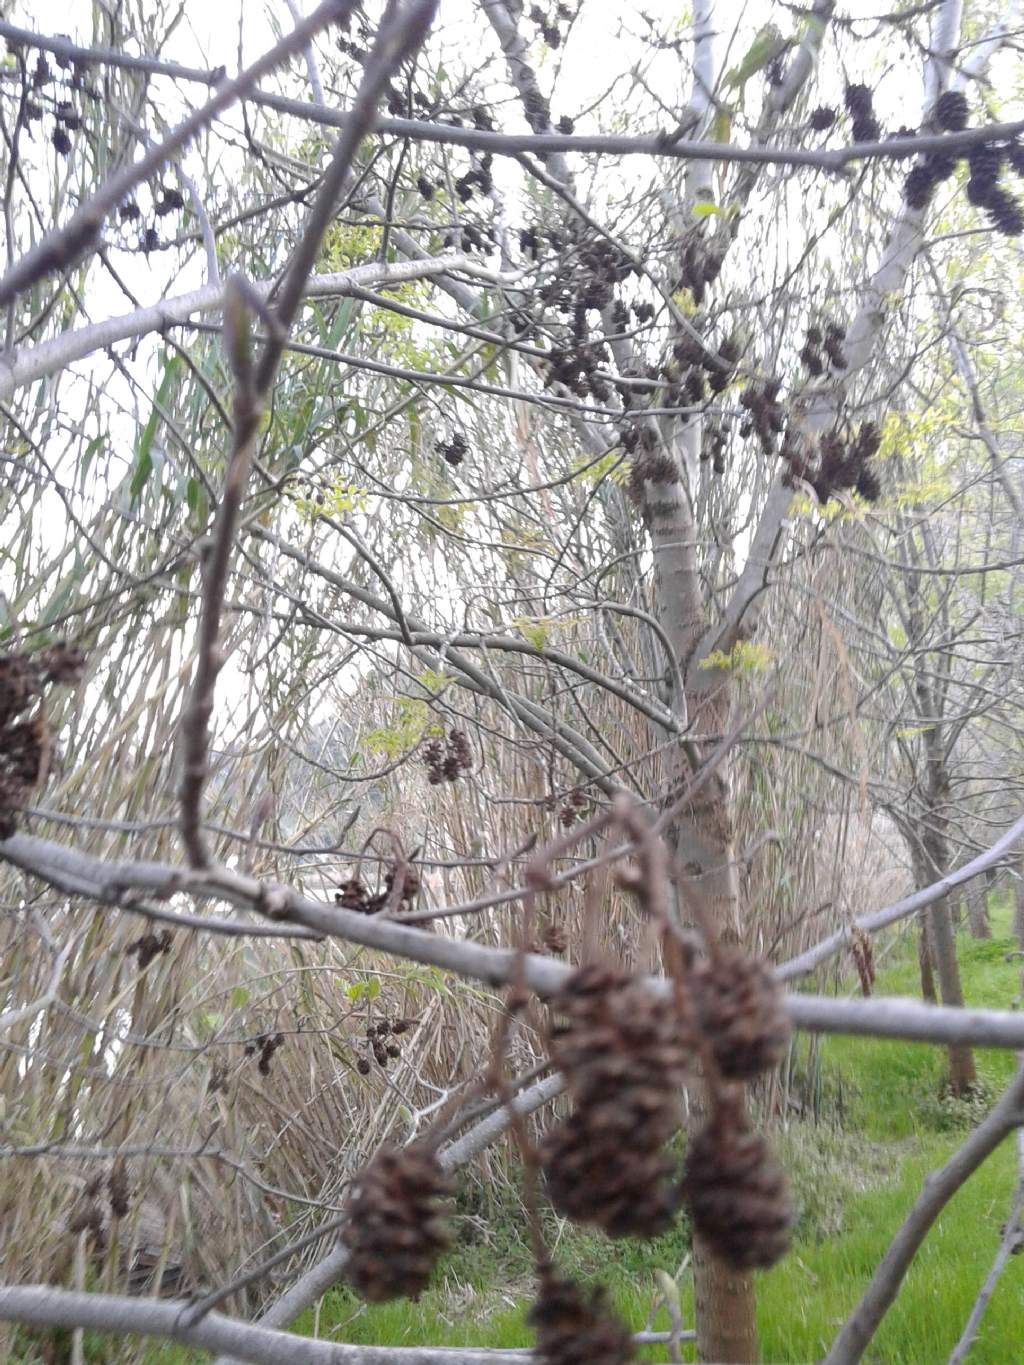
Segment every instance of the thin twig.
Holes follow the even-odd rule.
[[[225,82],[211,99],[159,142],[152,145],[141,158],[113,175],[75,211],[67,223],[50,231],[0,277],[0,308],[49,273],[69,270],[94,247],[106,217],[124,200],[131,190],[156,172],[229,106],[252,90],[261,79],[303,49],[314,35],[330,24],[342,20],[357,7],[357,0],[325,0],[312,15],[234,79]],[[17,31],[0,36],[15,37]]]
[[[225,341],[235,381],[234,441],[204,573],[203,599],[198,633],[196,674],[181,718],[182,772],[179,790],[182,838],[192,867],[209,867],[210,857],[202,827],[202,794],[208,774],[209,727],[214,705],[216,680],[224,660],[219,645],[221,617],[236,528],[261,422],[289,334],[326,231],[346,185],[360,144],[374,126],[378,101],[393,71],[422,45],[432,21],[438,0],[410,0],[408,6],[392,8],[376,38],[355,102],[353,116],[342,133],[274,299],[273,315],[263,313],[268,335],[258,361],[251,356],[250,306],[263,312],[265,306],[246,283],[234,276],[225,289]],[[300,25],[294,32],[308,38],[308,25]]]

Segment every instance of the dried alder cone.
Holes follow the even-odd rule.
[[[731,1079],[749,1079],[778,1065],[784,1055],[791,1029],[784,1007],[782,993],[769,965],[737,948],[718,949],[713,958],[698,964],[693,979],[698,1017],[722,1074]]]
[[[557,1211],[579,1223],[597,1225],[610,1237],[655,1237],[670,1227],[682,1201],[675,1159],[655,1137],[658,1127],[658,1106],[652,1102],[645,1106],[640,1095],[629,1093],[624,1097],[615,1096],[602,1105],[579,1107],[563,1122],[545,1134],[539,1150],[548,1196]]]
[[[578,1103],[599,1102],[620,1092],[624,1085],[653,1087],[659,1090],[677,1089],[685,1082],[687,1062],[692,1054],[692,1040],[684,1035],[676,1010],[669,999],[655,997],[639,979],[594,963],[578,968],[551,1001],[553,1013],[566,1021],[551,1028],[549,1039],[552,1059],[563,1073],[569,1092]]]
[[[403,912],[411,910],[421,885],[420,876],[415,867],[406,862],[398,862],[386,871],[383,890],[372,895],[358,876],[353,876],[340,882],[334,901],[343,908],[363,914],[374,915],[388,907]],[[397,899],[392,892],[399,874],[402,879]],[[431,925],[427,924],[422,927],[429,929]]]
[[[537,1342],[535,1357],[542,1365],[624,1365],[634,1359],[633,1340],[627,1328],[605,1305],[603,1292],[599,1287],[585,1291],[573,1280],[560,1274],[550,1265],[541,1266],[537,1299],[526,1320],[536,1331]]]
[[[462,775],[472,770],[472,754],[467,736],[464,731],[454,728],[449,731],[446,742],[439,738],[432,739],[425,745],[422,756],[427,769],[428,782],[432,785],[438,785],[444,782],[455,782]]]
[[[432,1149],[415,1144],[401,1149],[387,1147],[378,1152],[358,1178],[347,1204],[348,1219],[340,1237],[349,1254],[344,1273],[358,1293],[371,1303],[418,1295],[426,1286],[437,1258],[451,1244],[447,1220],[454,1186],[450,1175],[442,1170]]]
[[[576,971],[552,1002],[553,1012],[565,1019],[550,1030],[549,1042],[552,1059],[562,1072],[576,1106],[570,1117],[544,1134],[539,1154],[549,1196],[558,1210],[577,1221],[596,1224],[612,1237],[657,1235],[670,1224],[682,1197],[675,1177],[675,1162],[664,1146],[680,1124],[680,1097],[692,1046],[671,1000],[654,997],[636,978],[593,963]]]
[[[716,1256],[736,1269],[767,1268],[780,1260],[787,1250],[793,1218],[785,1176],[761,1135],[752,1131],[739,1102],[718,1104],[709,1124],[689,1144],[684,1188],[695,1230]]]
[[[73,647],[60,643],[33,654],[17,652],[0,656],[0,838],[8,838],[15,832],[18,812],[27,803],[33,789],[44,780],[48,761],[49,737],[42,709],[30,713],[48,684],[74,683],[79,680],[85,663],[84,656]]]

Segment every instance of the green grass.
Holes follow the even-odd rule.
[[[796,1039],[796,1062],[818,1067],[824,1112],[841,1097],[842,1125],[794,1123],[776,1136],[777,1149],[792,1178],[800,1216],[792,1252],[780,1266],[758,1277],[758,1316],[765,1360],[781,1364],[819,1359],[860,1295],[930,1170],[943,1163],[1006,1082],[1014,1065],[1011,1054],[986,1050],[976,1055],[986,1094],[971,1104],[942,1098],[943,1052],[927,1045],[835,1037],[823,1042],[815,1058],[808,1039]],[[462,1220],[463,1237],[438,1276],[438,1283],[417,1302],[364,1306],[344,1287],[330,1292],[320,1305],[316,1328],[321,1337],[360,1344],[507,1347],[531,1344],[524,1320],[530,1293],[530,1261],[512,1212],[480,1241],[476,1219]],[[932,1365],[947,1359],[994,1255],[1016,1172],[1013,1144],[1007,1141],[955,1197],[927,1238],[865,1359],[880,1365]],[[554,1222],[560,1263],[585,1279],[601,1279],[618,1311],[636,1328],[644,1325],[654,1299],[657,1269],[674,1275],[687,1254],[686,1228],[680,1227],[651,1244],[614,1243]],[[993,941],[977,942],[962,934],[958,942],[965,997],[969,1004],[1006,1008],[1018,991],[1019,965],[1005,960],[1012,948],[1009,905],[993,907]],[[989,1305],[970,1365],[1013,1365],[1024,1358],[1024,1261],[1012,1258]],[[879,974],[877,993],[919,995],[916,956],[908,941]],[[184,1365],[207,1357],[172,1346],[152,1346],[145,1354],[146,1365]],[[692,1325],[692,1295],[685,1275],[682,1302],[685,1321]],[[295,1325],[304,1334],[315,1330],[311,1311]],[[660,1347],[643,1352],[650,1361],[667,1359]],[[109,1360],[97,1338],[91,1359]],[[653,1326],[669,1326],[663,1309]]]

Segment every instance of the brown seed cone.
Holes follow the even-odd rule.
[[[568,945],[568,935],[563,923],[551,919],[544,927],[542,931],[542,940],[545,947],[552,953],[561,954],[567,951]]]
[[[116,1158],[107,1179],[110,1209],[113,1216],[117,1218],[126,1217],[130,1210],[131,1204],[131,1189],[123,1159]]]
[[[349,1253],[344,1273],[359,1294],[372,1303],[400,1297],[415,1297],[425,1288],[436,1260],[451,1242],[446,1219],[454,1186],[450,1176],[439,1167],[434,1151],[415,1145],[406,1148],[383,1148],[362,1172],[348,1200],[349,1219],[340,1236]]]
[[[576,970],[551,1002],[554,1013],[565,1017],[567,1023],[553,1027],[549,1033],[550,1056],[565,1076],[568,1089],[578,1104],[599,1103],[620,1094],[624,1086],[650,1086],[672,1107],[673,1093],[684,1084],[693,1044],[669,998],[657,998],[629,975],[593,963]]]
[[[0,656],[0,724],[6,725],[8,721],[22,712],[39,691],[37,674],[31,665],[29,656],[21,653],[13,653]]]
[[[535,1359],[542,1365],[626,1365],[635,1358],[632,1337],[626,1326],[605,1307],[604,1291],[600,1287],[585,1291],[573,1280],[559,1274],[550,1265],[541,1268],[538,1297],[526,1320],[536,1330],[537,1340]]]
[[[546,1133],[538,1150],[548,1194],[556,1210],[578,1222],[595,1224],[612,1237],[654,1237],[669,1227],[681,1203],[681,1190],[676,1179],[676,1163],[662,1145],[667,1135],[659,1120],[660,1109],[656,1098],[648,1095],[646,1106],[641,1099],[643,1091],[628,1091],[603,1105],[577,1109],[562,1123]]]
[[[720,950],[716,958],[699,964],[694,974],[695,999],[699,1020],[724,1076],[735,1079],[747,1079],[776,1066],[783,1056],[790,1034],[790,1024],[783,1007],[781,991],[768,964],[738,948]]]
[[[694,1229],[705,1241],[715,1255],[737,1269],[766,1268],[776,1263],[788,1249],[792,1217],[786,1177],[761,1136],[750,1130],[743,1118],[727,1108],[719,1111],[689,1145],[683,1190],[691,1211]]]

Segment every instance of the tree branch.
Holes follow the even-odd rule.
[[[855,930],[872,933],[895,923],[940,900],[950,892],[1003,861],[1007,853],[1024,835],[1024,816],[1021,816],[990,848],[960,868],[949,873],[936,882],[870,915],[858,918],[806,951],[778,967],[777,974],[781,980],[790,981],[806,974],[841,951],[850,940]]]
[[[1012,1130],[1024,1123],[1024,1071],[1023,1067],[1000,1100],[959,1149],[942,1168],[928,1176],[923,1189],[878,1267],[864,1295],[836,1338],[822,1365],[854,1365],[861,1360],[888,1309],[896,1297],[914,1256],[941,1212],[952,1197]]]
[[[357,8],[357,0],[325,0],[311,16],[233,80],[227,81],[209,101],[158,143],[154,143],[141,158],[112,176],[78,208],[65,225],[51,230],[0,277],[0,309],[37,281],[54,271],[67,271],[93,248],[106,218],[125,198],[134,187],[156,173],[177,152],[181,150],[220,113],[241,98],[264,77],[303,48],[322,29],[346,17]],[[0,35],[18,41],[16,31]]]
[[[67,332],[9,356],[0,354],[0,401],[6,400],[18,389],[61,372],[75,362],[123,340],[131,340],[186,323],[191,317],[223,309],[225,289],[223,283],[211,283],[187,294],[163,299],[152,305]],[[493,273],[481,271],[478,263],[458,253],[404,262],[368,262],[343,271],[309,277],[303,295],[308,298],[341,297],[369,285],[382,286],[425,278],[448,271],[459,271],[494,279]],[[261,300],[269,300],[271,283],[251,283],[251,288]]]
[[[62,890],[71,881],[76,893],[115,907],[130,902],[138,891],[163,898],[178,894],[219,899],[273,918],[301,924],[319,933],[447,970],[494,985],[505,985],[516,979],[518,952],[426,932],[380,915],[369,916],[308,899],[284,885],[266,883],[224,867],[181,867],[152,862],[114,862],[88,855],[30,835],[16,834],[0,844],[0,857]],[[791,993],[784,1003],[793,1025],[808,1031],[906,1039],[947,1045],[953,1042],[1018,1049],[1024,1047],[1024,1015],[1007,1011],[945,1008],[908,1000],[879,997],[851,1000]],[[527,954],[521,969],[524,985],[545,998],[561,988],[573,969],[542,955]],[[649,989],[667,993],[670,984],[662,978],[648,978]],[[529,888],[521,888],[519,897],[530,894]]]
[[[299,1365],[521,1365],[523,1355],[470,1350],[454,1352],[441,1348],[347,1345],[301,1337],[262,1326],[256,1326],[212,1312],[189,1326],[192,1304],[186,1300],[163,1300],[67,1290],[41,1285],[0,1287],[0,1319],[44,1327],[82,1328],[95,1331],[165,1338],[213,1352],[227,1352],[237,1359],[257,1365],[279,1365],[283,1360]]]
[[[517,156],[525,152],[538,156],[574,153],[619,156],[653,156],[671,159],[807,167],[838,175],[851,164],[867,160],[900,159],[934,151],[962,153],[977,142],[1011,139],[1024,129],[1024,120],[990,124],[956,133],[943,133],[850,144],[823,152],[795,146],[741,146],[698,139],[667,138],[662,134],[638,135],[600,134],[507,134],[414,119],[386,117],[376,123],[379,132],[415,142],[459,146],[496,155]],[[11,36],[16,42],[111,65],[131,65],[209,86],[212,74],[149,59],[130,58],[102,49],[85,48],[0,22],[0,37]],[[245,95],[247,102],[327,127],[344,128],[353,113],[253,90]],[[1013,24],[1005,20],[977,50],[987,58],[1005,42]],[[968,65],[976,78],[973,59]]]

